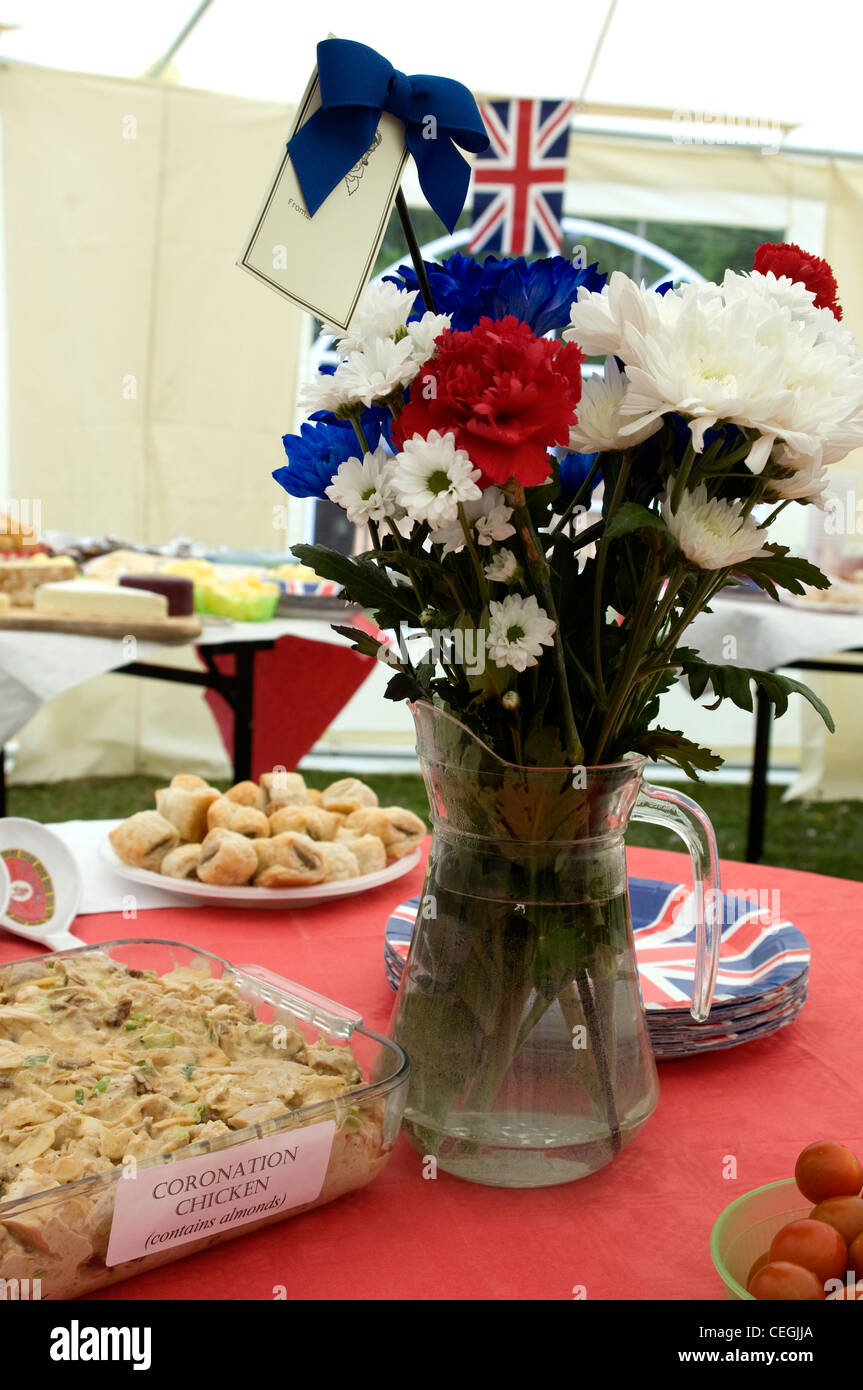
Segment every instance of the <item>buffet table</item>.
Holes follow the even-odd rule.
[[[661,1095],[658,1109],[636,1142],[609,1167],[582,1182],[521,1192],[475,1186],[443,1174],[424,1180],[419,1156],[401,1139],[389,1165],[369,1187],[342,1200],[91,1295],[97,1300],[448,1299],[536,1300],[721,1299],[723,1289],[711,1265],[708,1244],[712,1221],[731,1200],[758,1184],[791,1175],[797,1152],[815,1138],[835,1138],[863,1150],[863,1082],[855,1051],[863,962],[863,884],[793,871],[725,863],[725,884],[781,891],[783,912],[809,937],[813,953],[810,996],[799,1019],[788,1028],[748,1046],[660,1065]],[[383,929],[390,909],[421,889],[420,867],[399,883],[329,905],[283,913],[173,907],[143,911],[135,924],[116,913],[79,917],[72,929],[89,943],[132,935],[179,938],[243,962],[259,963],[359,1009],[370,1027],[385,1030],[394,997],[383,974]],[[633,849],[629,872],[667,880],[688,881],[687,855]],[[0,962],[34,953],[37,949],[0,931]],[[736,1178],[725,1179],[730,1157],[736,1160]]]
[[[6,814],[2,745],[28,722],[44,703],[94,677],[109,672],[203,687],[232,762],[235,782],[282,763],[293,768],[315,743],[374,667],[374,660],[351,650],[343,638],[332,632],[331,614],[278,617],[266,622],[236,622],[205,619],[201,635],[193,641],[201,664],[196,670],[158,663],[166,649],[154,642],[137,641],[132,651],[124,641],[97,636],[0,630],[0,815]],[[363,617],[346,613],[337,620],[371,627]]]

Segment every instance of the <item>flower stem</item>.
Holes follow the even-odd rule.
[[[594,581],[593,630],[593,647],[594,677],[598,704],[604,708],[608,702],[601,662],[601,644],[602,626],[605,610],[603,599],[604,581],[609,542],[606,529],[598,545],[596,556],[596,568]],[[603,508],[605,523],[613,517],[621,501],[628,479],[631,465],[628,456],[624,453],[607,511]]]
[[[359,443],[364,455],[370,452],[367,439],[361,424],[361,412],[351,413],[350,418],[352,424]]]
[[[458,518],[465,538],[465,542],[474,567],[481,596],[484,604],[488,604],[490,597],[490,592],[482,563],[475,545],[470,526],[467,519],[463,503],[457,502]]]
[[[584,749],[576,727],[568,683],[565,656],[557,611],[551,587],[551,573],[545,554],[527,508],[523,486],[511,479],[503,488],[508,503],[513,509],[513,519],[523,544],[528,570],[538,591],[543,607],[554,625],[552,653],[559,691],[565,750],[571,766],[580,766],[584,756]]]
[[[598,454],[586,477],[555,524],[548,533],[550,538],[555,537],[569,521],[572,514],[579,505],[584,495],[589,495],[590,487],[601,465],[601,454]]]
[[[682,463],[679,471],[675,479],[671,499],[671,510],[676,514],[691,472],[695,457],[694,447],[690,439],[687,444]]]
[[[576,983],[591,1040],[596,1050],[596,1062],[611,1139],[612,1155],[619,1153],[622,1146],[622,1139],[608,1060],[605,1038],[587,971],[584,966],[577,966],[575,972]]]

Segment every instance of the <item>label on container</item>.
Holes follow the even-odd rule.
[[[213,1153],[124,1173],[118,1181],[106,1265],[112,1266],[195,1241],[215,1237],[315,1200],[319,1195],[326,1175],[336,1124],[330,1120]]]

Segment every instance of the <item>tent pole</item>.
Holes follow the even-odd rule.
[[[144,74],[146,78],[157,80],[161,77],[168,65],[189,36],[212,3],[212,0],[202,0],[163,56],[148,68]]]

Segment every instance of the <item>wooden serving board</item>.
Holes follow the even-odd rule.
[[[5,611],[0,611],[0,630],[34,631],[120,639],[130,636],[142,641],[158,642],[165,645],[186,643],[200,636],[202,628],[198,615],[142,620],[75,616],[41,613],[30,607],[12,607]]]

